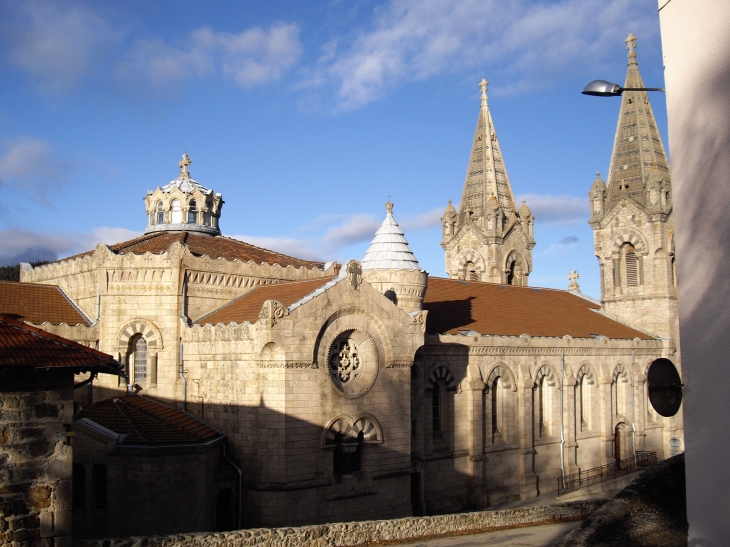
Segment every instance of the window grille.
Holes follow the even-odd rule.
[[[133,354],[134,358],[134,382],[146,382],[147,372],[147,342],[143,336],[139,336],[135,341]]]
[[[638,259],[633,246],[629,245],[626,247],[625,258],[626,280],[626,286],[638,286]]]
[[[197,208],[196,203],[194,200],[190,202],[188,212],[188,224],[197,224]]]
[[[158,202],[157,204],[156,213],[156,224],[164,224],[164,210],[162,202]]]
[[[436,434],[441,432],[441,386],[437,383],[433,385],[432,400],[432,425],[433,433]]]

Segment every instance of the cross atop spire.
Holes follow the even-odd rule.
[[[635,52],[636,45],[636,41],[637,37],[630,32],[626,40],[625,41],[627,44],[626,48],[629,50],[628,57],[630,62],[636,62],[636,50]]]
[[[487,92],[489,82],[485,79],[483,77],[482,79],[479,84],[479,85],[481,92],[481,102],[482,106],[486,106],[487,104],[487,99],[486,90]]]
[[[189,165],[193,162],[188,155],[184,153],[181,160],[178,165],[181,169],[180,176],[182,177],[189,178],[190,176],[187,167]]]

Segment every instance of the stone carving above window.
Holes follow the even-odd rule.
[[[336,390],[342,395],[349,398],[356,398],[362,396],[369,391],[376,379],[378,370],[377,352],[374,344],[369,335],[358,329],[352,329],[339,333],[330,344],[327,353],[327,368],[329,376]]]

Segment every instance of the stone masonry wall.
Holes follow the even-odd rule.
[[[57,437],[57,433],[65,431],[64,424],[70,424],[72,419],[73,374],[69,372],[50,372],[44,375],[34,375],[32,371],[10,371],[0,382],[0,545],[11,545],[15,547],[50,547],[71,545],[71,498],[72,448],[63,437]]]
[[[75,547],[223,547],[262,547],[285,546],[309,547],[350,546],[397,543],[441,536],[473,534],[493,530],[579,520],[584,519],[603,504],[606,500],[587,500],[547,506],[537,506],[508,510],[465,513],[431,517],[414,517],[390,520],[338,523],[290,528],[254,529],[220,533],[183,534],[172,536],[140,537],[117,539],[76,541]]]

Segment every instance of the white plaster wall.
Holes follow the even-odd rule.
[[[730,216],[730,39],[730,3],[726,0],[658,0],[664,57],[669,126],[669,139],[676,207],[676,245],[678,273],[680,330],[685,388],[684,411],[686,452],[687,504],[690,546],[726,546],[730,535],[730,521],[727,517],[730,504],[730,485],[727,456],[730,451],[730,367],[727,362],[730,351]]]

